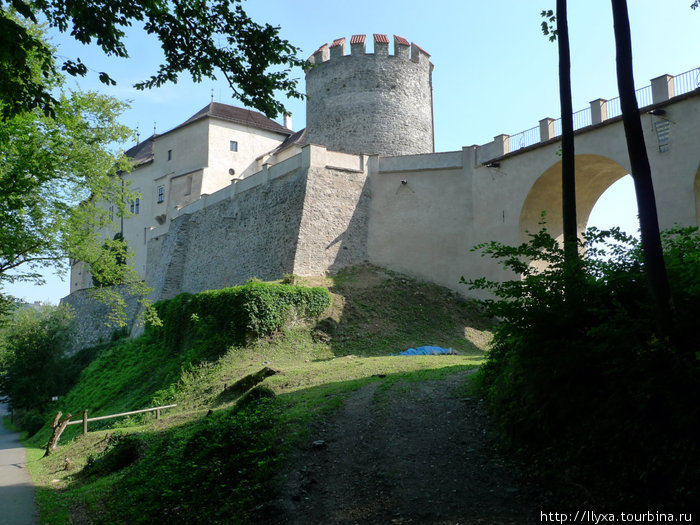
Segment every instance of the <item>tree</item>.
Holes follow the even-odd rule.
[[[617,63],[617,77],[622,115],[639,213],[641,241],[646,271],[657,313],[658,324],[663,333],[668,336],[671,332],[674,316],[671,294],[664,259],[650,165],[644,140],[640,114],[635,94],[630,27],[626,0],[612,0],[612,5]]]
[[[118,165],[128,169],[113,147],[114,142],[123,142],[131,133],[129,129],[115,122],[125,105],[111,98],[91,93],[74,93],[60,96],[54,119],[37,110],[12,117],[0,129],[0,222],[4,225],[0,233],[0,287],[3,282],[25,281],[40,282],[40,269],[48,267],[65,266],[65,256],[90,262],[106,255],[98,231],[110,227],[110,211],[97,203],[111,200],[128,213],[120,199],[113,199],[122,186],[114,171]],[[107,272],[99,278],[105,282],[111,280]]]
[[[40,312],[32,308],[21,309],[14,316],[1,341],[3,373],[0,377],[0,394],[12,398],[13,408],[28,410],[44,410],[48,405],[52,396],[64,393],[66,380],[63,368],[63,359],[69,347],[73,328],[73,314],[66,306],[48,307]]]
[[[241,5],[241,0],[72,0],[0,0],[0,86],[1,118],[6,119],[25,111],[39,108],[47,115],[53,115],[59,102],[43,82],[33,75],[34,64],[38,64],[43,79],[55,76],[57,68],[48,45],[30,31],[22,20],[36,23],[40,19],[62,32],[69,32],[78,41],[84,44],[96,43],[107,56],[128,57],[124,30],[134,23],[142,23],[144,31],[158,37],[164,54],[163,62],[151,77],[135,84],[136,89],[145,89],[176,81],[181,73],[188,72],[195,82],[214,77],[219,70],[231,87],[236,98],[273,118],[285,109],[283,105],[274,99],[274,92],[280,90],[290,97],[300,98],[304,96],[296,90],[297,80],[288,77],[292,66],[306,67],[305,61],[296,58],[297,49],[279,36],[279,27],[257,24],[248,17]],[[78,58],[63,61],[60,68],[71,75],[85,76],[90,69]],[[98,72],[100,81],[107,84],[116,84],[106,71]]]
[[[578,235],[575,187],[575,158],[571,77],[570,49],[569,42],[567,10],[566,0],[556,0],[556,14],[550,10],[540,13],[547,20],[542,22],[542,30],[545,35],[550,35],[550,41],[556,40],[558,45],[559,67],[559,88],[562,129],[562,216],[564,247],[567,263],[567,268],[571,278],[575,277],[578,257]],[[570,294],[572,286],[567,286],[565,290]],[[551,24],[556,22],[556,30]]]
[[[0,277],[0,306],[8,304],[9,299],[2,294],[2,283],[18,281],[41,282],[40,270],[47,267],[65,268],[65,256],[90,263],[92,272],[102,283],[131,285],[131,291],[144,297],[147,290],[130,265],[119,264],[119,259],[126,256],[124,241],[108,238],[109,249],[103,249],[104,240],[99,233],[117,228],[112,220],[114,215],[129,215],[124,200],[130,198],[129,190],[123,188],[117,170],[129,171],[129,163],[115,146],[131,137],[131,130],[116,121],[127,105],[115,99],[93,93],[64,92],[60,75],[43,77],[40,60],[31,64],[32,79],[53,93],[58,102],[51,117],[36,109],[15,114],[0,126]],[[27,27],[27,33],[37,40],[44,39],[37,27]],[[103,202],[112,202],[115,208],[104,207]],[[0,100],[0,110],[5,108]]]

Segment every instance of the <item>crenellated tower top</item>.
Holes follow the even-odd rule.
[[[414,43],[409,43],[409,41],[399,35],[394,35],[394,51],[393,56],[405,59],[410,60],[416,63],[424,62],[429,63],[430,54]],[[320,64],[324,62],[346,56],[346,38],[342,37],[333,41],[330,45],[326,43],[319,47],[320,48],[307,59],[311,64]],[[374,56],[390,56],[389,51],[390,42],[387,34],[373,34],[374,48]],[[362,56],[367,54],[366,47],[366,35],[353,35],[350,40],[350,56]]]
[[[367,53],[367,35],[354,35],[349,39],[350,53],[346,54],[348,41],[343,37],[322,45],[307,60],[314,65],[306,72],[307,112],[307,136],[309,142],[322,145],[332,150],[353,153],[377,154],[387,156],[433,152],[432,65],[429,54],[419,46],[397,35],[393,36],[393,54],[389,54],[390,40],[386,34],[373,34],[373,53]]]

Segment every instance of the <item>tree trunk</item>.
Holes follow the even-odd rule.
[[[52,427],[53,429],[52,434],[47,444],[45,453],[43,457],[49,456],[52,452],[56,450],[60,437],[62,433],[65,429],[72,416],[71,414],[67,414],[67,416],[61,421],[62,412],[59,411],[56,415],[52,423]]]
[[[674,315],[671,295],[664,260],[650,166],[644,139],[640,114],[635,93],[630,28],[626,0],[611,0],[612,5],[617,61],[617,77],[623,121],[639,213],[641,240],[645,267],[656,311],[658,324],[663,335],[671,335]]]
[[[566,0],[557,0],[556,8],[557,37],[559,61],[559,88],[562,129],[562,213],[564,245],[567,264],[572,262],[578,257],[577,238],[577,221],[575,187],[575,161],[572,96],[571,92],[570,55]]]

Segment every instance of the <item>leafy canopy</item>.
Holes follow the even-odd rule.
[[[528,241],[516,247],[492,242],[476,248],[520,277],[503,283],[481,279],[466,282],[471,288],[490,292],[491,298],[481,302],[487,314],[500,320],[483,374],[483,390],[493,409],[495,419],[504,441],[536,461],[535,469],[540,467],[575,478],[597,498],[608,498],[612,505],[668,504],[682,508],[695,499],[690,487],[697,487],[700,473],[697,469],[700,448],[696,445],[700,422],[700,354],[697,350],[697,320],[700,313],[700,236],[695,228],[678,228],[662,233],[664,254],[679,315],[673,335],[667,339],[658,327],[646,277],[640,241],[613,229],[609,231],[587,230],[581,242],[581,271],[573,282],[567,278],[565,249],[545,230],[530,235]],[[564,292],[566,285],[575,287],[574,301]]]
[[[72,330],[74,329],[73,315],[68,307],[47,307],[42,311],[38,311],[33,308],[26,308],[16,311],[8,325],[0,334],[0,395],[10,397],[14,408],[32,410],[44,410],[53,396],[63,394],[67,389],[63,360],[70,344]]]
[[[38,109],[17,113],[0,126],[0,289],[0,306],[9,305],[9,298],[2,294],[2,284],[17,281],[42,283],[41,270],[48,267],[66,268],[65,257],[87,262],[100,284],[128,284],[133,292],[145,297],[145,289],[132,267],[123,263],[129,254],[124,241],[114,238],[105,242],[99,233],[117,229],[113,219],[129,215],[125,205],[132,196],[117,175],[117,170],[128,171],[131,166],[115,145],[127,141],[133,132],[117,122],[126,105],[115,99],[94,93],[68,92],[63,89],[61,75],[45,77],[41,71],[42,63],[40,58],[30,64],[30,77],[52,93],[58,102],[51,116]],[[42,33],[36,26],[26,25],[26,32],[39,42],[44,42]],[[115,296],[110,301],[118,306],[119,301]],[[6,108],[0,99],[0,113]]]
[[[305,61],[296,58],[297,48],[279,36],[279,27],[258,24],[249,18],[241,6],[241,0],[89,0],[0,0],[0,100],[2,104],[1,119],[7,119],[21,112],[38,108],[48,115],[53,115],[59,102],[42,80],[55,76],[57,68],[48,45],[27,29],[27,22],[43,21],[62,32],[66,32],[83,44],[96,43],[107,56],[129,57],[124,40],[126,29],[136,22],[142,24],[145,32],[158,38],[163,52],[163,62],[149,78],[135,84],[136,89],[146,89],[177,81],[180,73],[188,72],[196,83],[206,77],[214,79],[217,71],[226,79],[237,98],[273,118],[285,109],[283,105],[274,99],[274,92],[279,90],[289,97],[299,98],[303,96],[296,88],[297,80],[289,77],[292,66],[306,67]],[[90,69],[78,57],[64,61],[59,68],[71,75],[85,76]],[[99,71],[98,75],[101,82],[112,85],[116,83],[106,71]],[[43,78],[38,80],[33,73],[33,63],[37,64]]]

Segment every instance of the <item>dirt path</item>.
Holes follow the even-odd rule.
[[[301,452],[293,461],[295,468],[285,476],[281,497],[265,510],[267,523],[305,524],[502,524],[539,523],[539,510],[546,507],[545,490],[524,481],[521,470],[498,455],[490,444],[487,431],[488,419],[485,409],[479,401],[459,394],[458,388],[463,382],[467,372],[453,375],[444,380],[397,384],[385,390],[379,381],[353,392],[342,410],[328,421],[319,423],[313,434],[315,440],[322,440],[323,444]]]
[[[0,521],[5,525],[33,525],[39,523],[37,510],[35,504],[34,497],[35,489],[26,466],[26,453],[19,441],[19,434],[6,430],[2,425],[1,419],[6,413],[6,406],[0,403]]]

